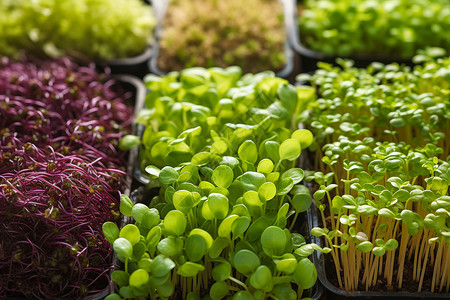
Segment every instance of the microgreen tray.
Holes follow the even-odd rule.
[[[318,279],[325,289],[325,294],[327,295],[327,299],[346,299],[350,298],[357,299],[381,299],[385,300],[406,299],[450,299],[450,293],[442,294],[427,292],[390,291],[383,292],[379,291],[347,291],[340,289],[328,280],[327,274],[335,271],[333,270],[327,270],[325,266],[326,255],[332,255],[330,254],[324,254],[316,250],[313,255],[313,261],[316,267],[318,275]],[[319,220],[316,207],[313,203],[307,212],[307,220],[309,231],[313,228],[319,226]],[[323,243],[321,237],[311,236],[311,242],[315,243],[322,247]]]
[[[162,24],[162,20],[164,19],[169,1],[167,0],[160,1],[153,1],[154,10],[157,17],[158,23],[155,29],[155,41],[152,46],[152,55],[148,63],[148,67],[151,73],[162,76],[168,73],[162,70],[158,66],[159,53],[160,47],[159,43],[163,29]],[[276,77],[287,78],[290,76],[294,69],[294,58],[295,54],[289,43],[289,35],[291,23],[288,17],[290,14],[290,9],[294,4],[294,0],[279,0],[283,3],[284,23],[286,30],[286,39],[284,49],[286,60],[286,64],[280,71],[276,72]]]
[[[295,3],[290,3],[293,4],[288,11],[289,15],[286,15],[286,21],[289,25],[288,39],[295,53],[299,55],[299,69],[303,73],[309,72],[317,70],[317,62],[326,62],[334,65],[338,56],[327,56],[320,52],[309,49],[303,42],[301,32],[298,23],[298,17],[297,8]],[[376,56],[370,56],[352,55],[354,56],[341,57],[351,59],[355,62],[355,67],[366,67],[373,62],[380,62],[384,64],[387,64],[395,62],[412,66],[413,64],[410,59],[403,59],[394,57]],[[304,1],[297,1],[300,4]]]

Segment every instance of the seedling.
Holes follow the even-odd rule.
[[[350,0],[338,1],[323,0],[315,1],[302,1],[300,14],[298,19],[302,43],[311,49],[329,56],[350,57],[348,56],[382,57],[410,59],[414,56],[417,50],[427,47],[440,47],[450,50],[450,40],[447,33],[449,26],[450,13],[447,8],[448,2],[444,0],[414,0],[406,2],[401,0],[387,1],[366,1]]]
[[[179,70],[195,66],[210,67],[225,67],[233,65],[239,65],[247,72],[260,72],[264,70],[280,70],[286,63],[284,48],[287,35],[283,21],[283,1],[271,0],[248,0],[244,5],[239,1],[234,0],[224,1],[212,1],[206,0],[184,1],[170,1],[164,21],[158,62],[161,69],[165,71]]]

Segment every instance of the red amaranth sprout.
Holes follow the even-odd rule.
[[[112,254],[111,248],[104,238],[101,227],[105,221],[119,221],[118,204],[119,191],[125,185],[125,155],[116,150],[120,138],[130,130],[132,119],[132,109],[126,105],[124,99],[130,96],[117,89],[116,82],[95,71],[94,66],[80,67],[66,59],[48,62],[14,62],[6,58],[0,59],[0,298],[23,295],[33,298],[47,299],[80,297],[97,292],[109,284],[108,274],[111,268]]]

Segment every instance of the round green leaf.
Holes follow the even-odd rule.
[[[257,172],[265,174],[268,174],[273,171],[274,167],[274,163],[270,159],[266,158],[262,160],[258,163],[257,170]]]
[[[247,191],[243,196],[244,203],[248,206],[255,206],[259,207],[263,205],[264,203],[260,200],[258,192],[254,191]]]
[[[247,162],[254,163],[257,161],[258,152],[256,144],[253,141],[249,140],[245,140],[241,145],[238,150],[238,155],[240,159]]]
[[[119,149],[123,151],[126,151],[131,149],[140,145],[141,141],[140,137],[139,136],[131,135],[125,135],[120,141],[119,145]]]
[[[161,170],[159,174],[159,180],[164,184],[170,184],[174,182],[178,179],[179,175],[177,171],[173,168],[169,166],[167,166],[162,169]]]
[[[176,209],[182,212],[187,215],[192,208],[196,203],[197,202],[195,198],[194,197],[194,193],[192,193],[186,190],[177,190],[173,195],[172,201]]]
[[[307,210],[311,206],[312,202],[312,198],[310,193],[305,193],[303,194],[297,194],[292,197],[291,202],[296,212],[303,212]]]
[[[159,277],[163,277],[175,267],[175,263],[168,257],[164,255],[160,254],[160,255],[156,256],[151,265],[151,272],[154,276]]]
[[[291,168],[283,173],[281,176],[281,180],[285,179],[286,178],[290,178],[293,180],[294,184],[296,184],[302,181],[304,177],[304,172],[302,169],[298,168]]]
[[[139,270],[135,270],[130,276],[129,281],[130,286],[136,287],[139,288],[144,286],[148,283],[149,279],[149,275],[147,271],[142,269],[137,269]]]
[[[206,246],[208,250],[212,245],[213,243],[213,239],[211,236],[208,232],[204,230],[199,228],[194,228],[189,234],[189,236],[196,235],[198,235],[202,237],[206,243]]]
[[[298,262],[294,272],[293,274],[293,278],[294,282],[302,288],[304,289],[308,289],[313,287],[317,279],[317,271],[314,265],[309,259],[305,258],[303,258]]]
[[[249,291],[245,290],[242,290],[234,294],[232,300],[252,300],[256,299],[254,297]]]
[[[282,180],[281,180],[276,183],[277,195],[285,195],[289,193],[292,189],[294,185],[294,183],[292,179],[290,178],[286,178]]]
[[[301,146],[301,149],[305,149],[311,145],[313,143],[314,139],[313,135],[310,130],[304,129],[300,129],[295,131],[292,133],[292,138],[293,138],[299,141]]]
[[[197,273],[202,271],[206,268],[202,265],[196,263],[190,262],[186,262],[178,268],[177,273],[179,275],[186,277],[192,277],[197,275]]]
[[[102,226],[102,230],[105,237],[110,244],[113,244],[116,239],[119,238],[119,229],[117,225],[115,223],[111,222],[105,222]]]
[[[253,252],[249,250],[245,249],[244,249],[237,252],[234,257],[234,264],[236,269],[241,273],[246,276],[255,271],[260,265],[260,261],[257,255]]]
[[[218,234],[219,236],[229,238],[230,236],[232,225],[234,221],[238,218],[238,215],[228,215],[220,224],[218,230]]]
[[[221,194],[217,193],[211,193],[208,197],[208,206],[215,218],[220,219],[222,219],[226,217],[228,213],[229,207],[228,198],[225,196]]]
[[[132,212],[132,216],[136,221],[137,222],[141,223],[144,215],[149,209],[147,206],[141,203],[138,203],[134,205],[131,212]]]
[[[183,249],[183,241],[179,238],[172,237],[168,237],[163,239],[158,243],[157,248],[160,253],[165,255],[168,256],[174,256],[181,252]]]
[[[120,205],[119,209],[122,214],[126,216],[131,217],[132,215],[132,210],[133,204],[131,200],[127,195],[123,194],[121,194],[120,199]]]
[[[233,181],[234,177],[234,175],[233,171],[230,167],[225,165],[222,165],[217,167],[214,171],[212,176],[212,180],[218,187],[227,188],[230,186]]]
[[[120,231],[119,237],[127,239],[131,244],[132,246],[139,242],[140,238],[140,232],[137,226],[133,224],[127,224],[129,225],[125,225]]]
[[[258,191],[259,187],[264,183],[266,182],[266,178],[265,178],[264,174],[259,173],[255,172],[246,172],[241,176],[240,180],[245,190],[249,190]]]
[[[121,270],[116,270],[111,273],[111,279],[120,287],[124,286],[129,285],[129,279],[130,275],[126,272]]]
[[[201,260],[203,256],[206,252],[207,250],[207,246],[205,240],[199,235],[191,235],[186,239],[185,246],[185,251],[189,260],[195,262]]]
[[[242,235],[248,228],[250,224],[250,220],[249,217],[245,216],[240,216],[233,222],[231,228],[234,238],[238,238],[237,237]]]
[[[147,210],[144,215],[141,222],[142,225],[149,229],[151,229],[155,226],[159,224],[161,220],[160,221],[160,216],[158,210],[154,208],[150,208],[152,209]]]
[[[275,184],[272,182],[267,182],[263,184],[262,184],[259,189],[258,192],[259,196],[260,196],[267,201],[268,201],[274,198],[277,192]]]
[[[279,152],[280,160],[287,160],[292,161],[296,159],[300,156],[301,151],[301,147],[299,141],[291,138],[292,139],[287,139],[282,142],[279,148]]]
[[[227,279],[231,276],[231,266],[228,262],[224,262],[219,264],[213,268],[212,273],[213,279],[218,282],[219,281],[223,281]]]
[[[127,239],[123,238],[119,238],[114,241],[113,246],[114,251],[121,257],[126,258],[131,258],[133,253],[133,247],[132,245]]]
[[[148,251],[153,251],[151,250],[156,249],[156,247],[160,240],[162,233],[161,227],[157,226],[151,229],[147,235],[146,240],[146,244]]]
[[[280,228],[276,226],[268,226],[263,232],[261,236],[261,244],[264,248],[272,250],[274,253],[272,254],[279,255],[283,251],[286,245],[286,236],[283,230]]]
[[[229,290],[228,284],[227,283],[223,281],[218,281],[220,282],[215,282],[211,287],[209,294],[212,299],[215,300],[219,300],[223,298],[228,294]]]
[[[183,234],[186,228],[187,223],[186,216],[185,214],[178,210],[172,210],[170,211],[169,211],[164,219],[164,228],[170,233],[174,235],[179,236]]]
[[[295,270],[297,263],[297,261],[294,255],[288,253],[283,256],[283,259],[279,260],[276,264],[276,269],[280,272],[282,272],[286,274],[292,274]]]
[[[250,278],[250,283],[254,288],[259,289],[265,290],[268,289],[270,290],[272,285],[273,285],[272,280],[272,274],[269,268],[265,265],[262,265],[258,267],[254,273]]]

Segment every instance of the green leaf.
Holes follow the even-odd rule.
[[[150,177],[154,178],[158,178],[161,170],[157,167],[152,165],[150,165],[146,167],[145,170],[150,176]]]
[[[133,253],[133,246],[127,239],[123,238],[117,238],[114,242],[113,244],[113,248],[116,253],[121,257],[126,258],[131,258]]]
[[[257,172],[265,174],[268,174],[273,171],[274,165],[274,164],[271,159],[266,158],[262,160],[258,163],[257,170]]]
[[[170,257],[170,256],[174,256],[180,253],[183,249],[183,242],[180,238],[176,238],[172,236],[163,239],[158,243],[157,248],[160,253]]]
[[[313,287],[317,279],[317,271],[314,265],[309,259],[305,258],[303,258],[298,262],[295,270],[293,274],[293,281],[303,289],[308,289]]]
[[[263,232],[261,236],[261,244],[265,252],[270,256],[277,255],[281,255],[286,245],[286,236],[283,230],[276,226],[268,226]]]
[[[203,256],[206,252],[207,250],[207,246],[205,240],[199,235],[191,235],[186,239],[185,246],[185,251],[189,260],[195,262],[201,260]]]
[[[281,176],[281,180],[285,179],[286,178],[290,178],[293,180],[294,184],[297,184],[303,180],[304,176],[304,172],[302,169],[298,168],[291,168],[283,173]]]
[[[272,274],[269,268],[265,265],[260,265],[256,270],[251,276],[250,279],[250,283],[253,287],[257,289],[261,289],[266,291],[270,291],[271,290],[273,286],[272,279]]]
[[[217,237],[213,242],[211,247],[209,250],[209,256],[214,259],[220,256],[221,253],[229,244],[230,243],[228,239],[224,237]]]
[[[130,198],[126,195],[125,194],[121,194],[120,199],[120,212],[124,215],[130,217],[132,216],[132,211],[133,203]]]
[[[300,193],[302,194],[298,194],[294,195],[291,199],[291,202],[296,212],[303,212],[307,210],[308,210],[312,203],[312,198],[310,194],[311,193]]]
[[[279,148],[279,154],[280,160],[287,160],[292,161],[297,159],[300,155],[302,149],[298,140],[294,139],[290,139],[284,140],[281,144]]]
[[[160,227],[158,226],[156,226],[152,228],[147,235],[146,240],[146,245],[149,252],[154,251],[152,250],[156,249],[158,243],[159,243],[162,233],[162,231]]]
[[[164,228],[171,234],[176,235],[174,236],[179,236],[183,235],[184,232],[187,224],[186,215],[181,212],[181,211],[176,210],[172,210],[167,213],[165,218],[164,219]]]
[[[270,159],[275,162],[277,162],[280,160],[279,149],[280,148],[280,144],[274,141],[268,141],[266,142],[265,142],[264,146]]]
[[[123,151],[126,151],[131,149],[140,145],[141,141],[140,137],[139,136],[131,135],[125,135],[120,141],[119,145],[119,149]]]
[[[152,209],[147,210],[144,215],[140,223],[148,229],[150,229],[152,228],[160,223],[160,216],[158,210],[154,208],[150,208]]]
[[[174,207],[178,210],[187,215],[192,208],[200,201],[200,196],[197,192],[192,193],[186,190],[177,190],[173,195],[173,199],[172,199]]]
[[[189,234],[189,236],[196,235],[197,235],[201,236],[204,240],[206,244],[207,249],[209,249],[212,247],[213,243],[213,239],[210,234],[206,231],[202,229],[198,228],[194,228]]]
[[[245,190],[248,191],[250,190],[257,191],[259,190],[260,186],[266,182],[266,179],[264,175],[260,173],[254,172],[246,172],[241,176],[240,180]]]
[[[148,282],[149,280],[149,276],[148,272],[142,269],[137,269],[139,270],[135,270],[130,276],[129,281],[130,286],[138,288],[144,287]]]
[[[240,216],[232,223],[231,230],[233,234],[234,238],[236,238],[239,236],[243,235],[244,233],[248,228],[250,224],[250,218],[246,216]]]
[[[229,215],[221,222],[217,231],[217,234],[222,237],[230,238],[230,235],[233,222],[239,217],[236,215]]]
[[[261,185],[258,191],[259,196],[266,200],[267,201],[268,201],[274,198],[276,194],[277,190],[275,184],[271,182],[265,182],[265,183]]]
[[[167,166],[162,169],[161,170],[159,174],[159,179],[161,182],[162,183],[167,185],[172,183],[176,182],[179,176],[178,172],[173,168],[169,166]]]
[[[220,219],[222,219],[226,217],[228,213],[229,207],[228,198],[225,196],[221,194],[217,193],[211,193],[208,197],[208,206],[215,218]]]
[[[260,207],[264,204],[260,199],[258,192],[254,191],[246,191],[248,192],[244,193],[243,198],[245,205],[249,207],[249,206],[253,206]]]
[[[177,273],[177,274],[182,276],[185,277],[191,277],[195,276],[200,272],[205,270],[205,268],[204,266],[197,263],[190,262],[186,262],[178,268]]]
[[[245,140],[240,146],[238,150],[238,155],[241,160],[254,164],[257,160],[258,152],[256,145],[253,141],[249,140]]]
[[[231,276],[231,266],[228,262],[224,262],[219,264],[213,268],[212,273],[213,279],[218,282],[219,281],[223,281],[227,279]]]
[[[249,250],[243,249],[244,250],[240,250],[235,254],[234,259],[234,265],[237,271],[241,273],[246,276],[250,275],[249,274],[254,272],[260,265],[261,264],[259,259],[257,255],[253,252]]]
[[[276,267],[277,271],[282,272],[286,274],[292,274],[295,270],[297,263],[295,256],[289,253],[285,253],[280,260],[276,262]]]
[[[220,187],[227,188],[230,186],[233,181],[234,177],[234,173],[232,169],[228,166],[224,165],[221,165],[216,168],[213,172],[212,176],[212,180],[216,185]]]
[[[294,181],[290,178],[285,178],[285,179],[278,181],[276,185],[277,193],[277,195],[285,195],[289,193],[293,187],[294,185]]]
[[[127,224],[129,225],[125,225],[120,231],[119,237],[127,239],[131,244],[132,246],[139,242],[140,238],[140,232],[138,228],[138,227],[133,224]]]
[[[291,137],[299,141],[301,146],[301,149],[305,149],[311,145],[313,143],[314,139],[313,135],[310,130],[304,129],[300,129],[293,132]]]
[[[126,272],[121,270],[114,270],[111,275],[111,279],[120,287],[129,285],[129,279],[130,275]]]
[[[278,86],[278,94],[280,98],[281,102],[285,108],[289,110],[292,113],[296,112],[298,99],[297,89],[293,85],[287,84],[282,84]]]
[[[152,263],[151,268],[151,272],[154,276],[159,277],[163,277],[175,267],[175,263],[168,257],[162,254],[156,256]]]
[[[229,292],[229,288],[227,283],[223,281],[218,281],[220,282],[215,282],[211,287],[209,293],[211,299],[215,300],[219,300],[225,297]]]
[[[115,223],[111,222],[105,222],[102,226],[102,230],[104,235],[108,242],[112,245],[117,238],[119,238],[119,229],[117,225]]]

